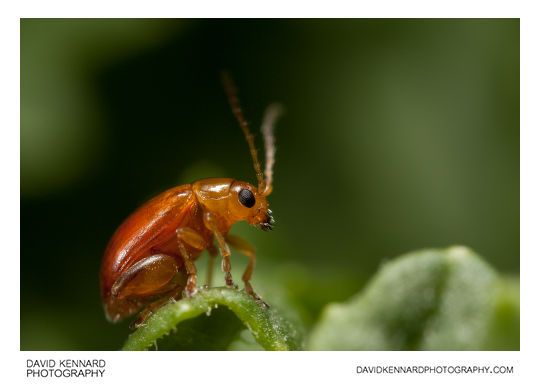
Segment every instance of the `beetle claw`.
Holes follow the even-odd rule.
[[[146,326],[146,320],[152,313],[153,312],[149,310],[145,310],[129,325],[130,330],[135,330],[138,328]]]
[[[185,293],[188,298],[192,298],[197,292],[197,287],[194,287],[189,289],[187,288],[185,289]]]
[[[238,289],[238,285],[234,283],[233,279],[232,281],[232,276],[230,272],[226,272],[225,275],[226,286],[229,287],[231,287],[237,290]],[[229,260],[223,259],[227,261]]]
[[[254,292],[251,295],[254,299],[260,306],[264,308],[268,308],[270,307],[259,295]]]

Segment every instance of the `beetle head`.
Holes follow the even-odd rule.
[[[265,193],[261,193],[258,189],[249,183],[228,178],[213,178],[209,179],[204,179],[193,183],[193,189],[197,197],[198,202],[208,211],[215,216],[220,218],[220,222],[224,223],[226,227],[237,221],[245,220],[250,224],[259,226],[261,229],[266,230],[272,229],[274,221],[270,214]]]
[[[266,196],[264,193],[260,193],[258,189],[249,183],[241,181],[234,181],[230,187],[230,192],[228,200],[230,216],[237,220],[234,221],[246,220],[250,224],[259,226],[262,230],[271,230],[274,224],[274,221],[269,210]]]

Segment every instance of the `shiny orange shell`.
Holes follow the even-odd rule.
[[[149,297],[136,297],[129,300],[118,298],[111,294],[111,289],[117,279],[132,265],[143,258],[148,256],[153,247],[161,246],[175,238],[175,230],[189,219],[197,205],[191,185],[187,184],[170,189],[148,201],[127,218],[116,231],[109,242],[102,260],[101,271],[101,295],[107,317],[112,321],[117,321],[134,313],[151,298]],[[178,256],[178,264],[182,263],[177,247],[171,247],[167,253]]]

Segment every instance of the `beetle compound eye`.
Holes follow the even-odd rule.
[[[253,207],[255,203],[255,198],[253,194],[250,190],[246,189],[242,189],[239,193],[239,200],[241,204],[249,208]]]

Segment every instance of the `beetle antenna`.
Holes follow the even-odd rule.
[[[283,107],[279,104],[272,104],[266,109],[261,130],[263,134],[266,158],[265,161],[265,185],[264,194],[268,195],[272,192],[273,186],[273,168],[275,161],[275,152],[276,152],[274,136],[274,129],[276,121],[283,114]]]
[[[230,104],[234,115],[238,121],[248,143],[254,167],[257,177],[259,193],[263,193],[265,189],[265,184],[262,171],[258,160],[257,151],[254,142],[253,136],[249,130],[248,124],[244,117],[239,103],[235,86],[228,72],[224,72],[222,75],[222,81]]]

